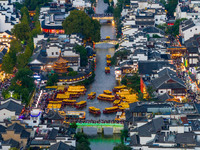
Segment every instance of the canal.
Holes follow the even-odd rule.
[[[95,48],[97,60],[95,75],[96,73],[95,80],[92,84],[87,87],[87,92],[85,96],[81,96],[81,97],[77,99],[77,102],[84,100],[87,100],[87,105],[88,106],[84,108],[81,110],[86,112],[86,120],[100,120],[98,119],[107,120],[114,120],[116,115],[116,113],[112,114],[103,114],[103,113],[99,116],[93,116],[95,115],[89,113],[88,111],[88,107],[93,106],[101,109],[101,113],[107,107],[113,107],[112,102],[101,101],[96,98],[92,100],[88,100],[87,99],[87,95],[91,92],[96,92],[96,95],[102,94],[104,90],[108,90],[112,91],[113,87],[116,86],[116,83],[114,71],[114,67],[111,67],[111,73],[109,74],[105,74],[106,60],[106,54],[110,54],[112,57],[115,51],[114,47],[115,46],[107,43],[103,43],[101,44],[95,45]],[[103,23],[101,26],[101,39],[105,39],[107,37],[105,36],[110,36],[111,39],[115,39],[115,27],[111,24],[107,24]],[[108,5],[103,2],[103,0],[99,0],[97,4],[96,13],[102,14],[104,12]],[[75,109],[67,105],[66,110],[68,111],[73,110]]]

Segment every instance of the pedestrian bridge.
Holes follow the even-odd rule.
[[[92,15],[92,19],[95,19],[99,21],[100,20],[114,20],[113,14],[109,13],[104,13],[106,14],[96,14]]]
[[[108,133],[109,130],[111,134],[116,133],[121,133],[121,130],[125,129],[124,128],[124,124],[118,123],[76,123],[77,127],[77,132],[86,132],[90,133],[93,132],[95,134],[100,133],[104,133],[104,134]]]
[[[111,44],[115,45],[118,44],[118,40],[114,39],[101,39],[100,41],[95,43],[96,44],[108,43]]]

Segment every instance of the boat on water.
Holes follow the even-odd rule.
[[[104,90],[103,93],[108,95],[112,95],[112,91],[106,90]]]
[[[110,73],[110,67],[105,67],[105,72],[106,74]]]
[[[97,99],[102,100],[109,101],[113,102],[115,100],[115,96],[114,95],[100,94],[97,98]]]
[[[92,93],[88,94],[88,98],[86,99],[94,99],[96,96],[96,92],[90,92]]]
[[[75,106],[78,110],[79,109],[86,106],[87,104],[87,102],[85,101],[79,101],[81,102],[77,102]]]
[[[120,100],[116,100],[113,102],[113,106],[118,106],[118,104],[122,101]]]
[[[103,110],[104,115],[105,114],[114,113],[118,111],[119,110],[118,106],[114,106],[114,107],[105,108],[105,110]]]
[[[62,102],[63,106],[67,105],[68,106],[74,106],[76,104],[76,100],[63,100]]]
[[[76,120],[81,119],[85,119],[85,117],[86,113],[83,111],[67,111],[66,114],[66,119],[78,119]]]
[[[89,112],[93,114],[100,115],[101,113],[100,109],[93,106],[89,107]]]
[[[113,92],[115,92],[115,93],[122,89],[128,88],[124,85],[120,86],[117,86],[113,88]]]
[[[111,66],[111,60],[107,60],[107,66]]]
[[[109,60],[111,59],[111,55],[106,55],[106,59]]]

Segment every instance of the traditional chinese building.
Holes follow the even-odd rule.
[[[53,66],[55,72],[59,74],[67,73],[68,72],[67,69],[69,68],[68,63],[68,61],[63,58],[62,59],[61,53],[60,55],[57,60],[57,62],[56,60]]]

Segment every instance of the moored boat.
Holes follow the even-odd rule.
[[[76,102],[76,100],[63,100],[62,103],[65,107],[65,105],[71,106],[74,106]]]
[[[88,94],[88,99],[94,99],[96,96],[96,92],[90,92],[92,93]]]
[[[115,106],[113,107],[105,108],[105,110],[103,110],[103,113],[107,114],[117,112],[119,108],[117,107],[119,106]]]
[[[105,72],[106,74],[110,73],[110,67],[105,67]]]
[[[113,88],[113,92],[118,92],[119,90],[127,88],[125,85],[121,85],[123,86],[117,86]]]
[[[73,119],[77,120],[81,119],[85,119],[85,114],[87,114],[83,111],[67,111],[66,114],[66,119]]]
[[[79,109],[86,106],[87,104],[87,102],[85,101],[79,101],[81,102],[77,102],[75,106],[78,110]]]
[[[107,60],[107,66],[111,66],[111,60]]]
[[[106,59],[109,60],[111,59],[111,55],[106,55]]]
[[[108,95],[112,95],[112,92],[108,90],[104,90],[103,93]]]
[[[90,113],[100,115],[101,113],[100,109],[92,106],[90,108],[89,106],[89,111]]]
[[[113,95],[100,94],[97,98],[97,99],[101,100],[110,101],[114,101],[115,100],[115,96]]]
[[[117,106],[121,101],[122,100],[116,100],[113,102],[113,106]]]

